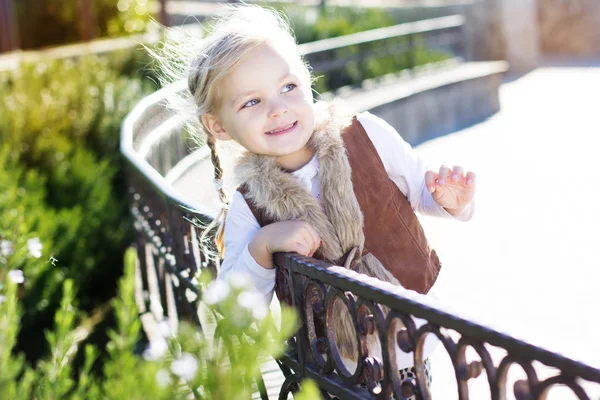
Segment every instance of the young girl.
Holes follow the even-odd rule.
[[[188,85],[210,148],[220,197],[226,203],[227,198],[222,187],[222,176],[215,140],[233,140],[247,150],[234,167],[240,186],[233,194],[226,217],[225,228],[217,235],[224,253],[219,279],[235,271],[250,274],[256,287],[270,303],[274,291],[276,274],[272,255],[277,252],[293,252],[325,260],[426,294],[437,278],[440,264],[434,251],[430,249],[413,210],[429,215],[469,220],[473,211],[475,175],[458,167],[440,167],[438,171],[427,171],[418,156],[390,125],[368,112],[352,115],[344,114],[331,104],[313,102],[309,68],[298,55],[295,40],[285,22],[277,14],[258,7],[243,5],[219,20],[210,34],[202,40],[200,52],[189,67]],[[412,366],[412,357],[406,357],[398,362],[400,368]],[[350,346],[354,338],[352,326],[347,341]],[[400,372],[407,375],[412,372],[407,369]]]

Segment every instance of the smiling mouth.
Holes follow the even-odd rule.
[[[293,123],[288,125],[271,131],[265,132],[265,134],[270,135],[279,135],[284,134],[290,131],[296,127],[297,123],[297,121],[296,121]]]

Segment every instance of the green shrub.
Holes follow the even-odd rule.
[[[22,49],[38,49],[42,47],[72,43],[82,40],[80,8],[83,2],[79,0],[15,0],[17,18],[17,22]],[[147,0],[89,0],[92,10],[93,27],[91,27],[94,37],[118,36],[136,33],[144,32],[150,19]]]
[[[0,87],[3,93],[0,103],[0,161],[3,166],[5,184],[11,189],[2,198],[0,236],[15,229],[36,233],[43,244],[44,267],[32,266],[26,261],[22,268],[27,278],[23,303],[25,310],[20,342],[30,358],[34,359],[42,353],[41,331],[48,327],[60,296],[54,283],[69,277],[78,289],[78,300],[82,308],[88,311],[114,296],[116,279],[122,272],[121,254],[134,237],[126,193],[123,160],[119,152],[120,123],[137,101],[154,89],[148,80],[144,84],[140,78],[119,76],[108,59],[90,56],[75,60],[58,60],[23,65],[18,70],[0,75]],[[62,267],[56,268],[47,261],[52,255]]]
[[[176,335],[167,331],[165,351],[153,360],[147,361],[135,353],[141,333],[141,326],[134,298],[136,252],[132,248],[126,253],[125,273],[119,284],[118,297],[113,303],[118,326],[110,332],[110,341],[107,346],[109,355],[100,374],[95,375],[92,368],[100,351],[90,344],[85,347],[85,363],[77,374],[72,367],[73,356],[79,345],[75,329],[82,316],[75,306],[75,289],[71,280],[65,281],[61,304],[55,316],[55,329],[44,334],[52,349],[51,354],[38,362],[35,368],[26,363],[23,356],[13,353],[21,312],[17,294],[17,287],[8,275],[9,265],[0,261],[0,278],[4,285],[0,290],[0,399],[67,400],[86,399],[90,400],[111,399],[117,400],[146,399],[158,400],[199,398],[206,399],[249,399],[252,391],[250,384],[260,371],[260,361],[265,354],[280,355],[284,348],[284,341],[295,331],[297,324],[294,313],[288,309],[282,309],[280,328],[276,329],[264,302],[251,309],[239,305],[248,298],[262,300],[262,296],[248,288],[246,279],[235,279],[215,285],[207,286],[210,276],[203,274],[199,279],[206,295],[208,309],[219,319],[218,329],[220,336],[213,340],[201,334],[196,328],[184,323],[180,325]],[[301,398],[310,399],[318,392],[314,384],[308,383]]]
[[[299,43],[305,43],[323,39],[345,35],[371,29],[379,28],[392,25],[396,23],[393,19],[389,17],[385,9],[373,8],[339,7],[327,7],[324,12],[313,8],[304,7],[282,4],[275,7],[289,16],[296,38]]]
[[[37,279],[28,279],[24,286],[27,291],[34,291],[36,296],[27,296],[23,299],[29,313],[34,316],[44,312],[48,306],[48,299],[52,297],[58,288],[64,274],[63,270],[54,267],[47,259],[53,254],[49,249],[55,247],[53,243],[56,231],[56,211],[45,208],[46,186],[46,180],[37,170],[27,170],[18,161],[18,153],[5,143],[0,143],[0,202],[0,240],[3,248],[0,254],[0,264],[9,265],[11,269],[27,271],[27,275]],[[42,247],[34,258],[29,255],[27,243],[40,243]]]
[[[409,48],[409,37],[398,37],[385,40],[337,49],[331,52],[331,59],[338,59],[362,53],[360,59],[345,63],[344,67],[337,70],[326,71],[314,70],[314,75],[320,78],[315,82],[315,90],[319,93],[323,93],[341,88],[348,85],[358,85],[365,80],[381,76],[417,66],[447,59],[449,55],[445,53],[428,49],[420,36],[413,37],[412,51],[398,51],[392,54],[385,55],[369,56],[369,52],[379,49],[383,46]],[[363,31],[390,26],[398,23],[398,14],[394,19],[387,10],[375,8],[337,7],[327,7],[324,11],[318,12],[314,9],[303,7],[289,7],[281,4],[278,8],[283,10],[290,18],[298,42],[303,43],[357,33]]]

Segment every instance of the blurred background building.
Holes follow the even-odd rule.
[[[593,0],[478,0],[470,1],[440,0],[297,0],[259,3],[321,8],[331,6],[369,7],[392,9],[409,9],[413,8],[439,10],[449,7],[468,6],[472,23],[482,25],[477,29],[480,53],[477,58],[507,59],[516,70],[526,70],[536,65],[541,53],[589,55],[600,54],[600,2]],[[150,15],[164,25],[176,26],[194,23],[220,11],[226,2],[190,0],[83,0],[77,1],[39,0],[0,0],[0,53],[18,49],[24,50],[107,37],[145,32]]]

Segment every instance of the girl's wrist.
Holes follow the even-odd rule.
[[[444,206],[444,210],[448,213],[453,216],[455,216],[459,214],[461,210],[446,208]]]
[[[455,216],[459,215],[469,204],[467,204],[459,208],[448,208],[444,207],[444,211],[445,209],[450,215]]]
[[[268,244],[264,237],[263,233],[261,228],[256,234],[249,244],[248,249],[251,255],[258,264],[264,268],[271,269],[273,268],[272,255],[268,247]]]

